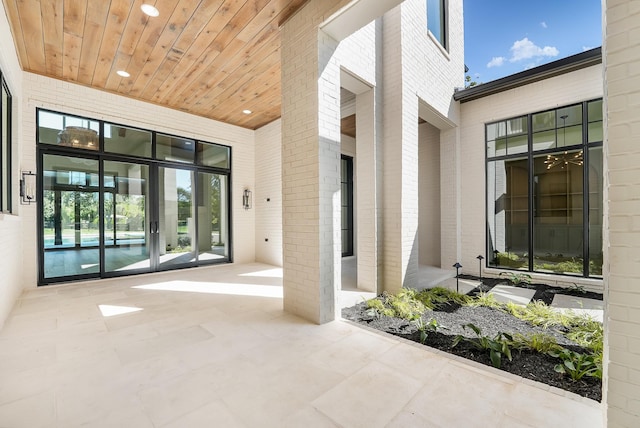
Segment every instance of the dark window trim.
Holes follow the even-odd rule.
[[[125,161],[141,163],[149,165],[154,164],[158,167],[167,167],[191,170],[195,175],[199,172],[221,175],[225,176],[227,180],[227,203],[226,212],[227,218],[228,256],[219,262],[199,261],[192,265],[174,265],[170,270],[185,269],[223,263],[233,263],[234,259],[233,252],[234,248],[233,239],[233,179],[232,175],[233,149],[230,145],[211,142],[196,138],[179,136],[169,132],[156,131],[125,124],[120,124],[109,120],[95,119],[76,114],[42,108],[36,108],[36,129],[37,171],[43,171],[43,163],[44,155],[68,155],[80,158],[93,159],[98,160],[100,177],[104,176],[103,165],[104,161]],[[68,116],[99,123],[99,145],[98,150],[91,150],[75,147],[70,147],[46,143],[40,143],[39,138],[39,111]],[[194,163],[188,163],[174,162],[155,158],[156,152],[156,134],[194,141],[195,146],[199,143],[225,147],[228,151],[228,168],[214,167],[198,164],[194,149]],[[116,153],[104,150],[104,123],[150,132],[152,137],[152,158]],[[45,278],[43,269],[44,255],[44,239],[42,231],[43,217],[42,209],[37,209],[38,225],[38,286],[43,286],[74,281],[100,279],[118,276],[104,271],[104,255],[101,250],[100,261],[101,267],[99,273],[81,274],[58,277]],[[43,200],[43,176],[40,172],[37,176],[37,200]],[[128,271],[124,276],[161,272],[168,269],[159,269],[155,271]],[[103,211],[103,200],[101,196],[99,202],[99,211]],[[99,195],[104,193],[103,183],[101,178]],[[194,183],[194,195],[198,192],[197,179]],[[104,247],[104,234],[97,248]],[[100,218],[100,227],[103,228],[104,220]]]
[[[600,279],[602,275],[591,275],[590,268],[590,260],[589,217],[590,213],[589,206],[589,197],[590,193],[588,169],[589,161],[589,149],[603,146],[602,141],[589,142],[588,127],[589,123],[595,123],[600,121],[588,121],[588,108],[590,103],[602,100],[600,97],[580,102],[506,118],[485,123],[484,129],[485,179],[486,186],[488,186],[488,166],[490,162],[527,158],[528,169],[528,217],[527,221],[528,239],[528,263],[527,272],[540,273],[534,269],[534,191],[534,158],[561,151],[583,150],[583,196],[582,201],[583,211],[582,215],[583,219],[583,246],[582,250],[583,260],[583,270],[581,274],[543,273],[574,278],[578,277]],[[569,146],[556,147],[543,150],[533,151],[533,128],[532,123],[533,115],[577,106],[581,105],[582,119],[581,125],[582,131],[582,143]],[[527,116],[528,129],[527,133],[528,143],[528,151],[524,153],[508,154],[508,144],[506,148],[507,154],[498,156],[489,157],[487,148],[488,136],[488,126]],[[489,212],[489,206],[487,201],[488,187],[485,191],[485,212],[486,220],[485,251],[486,255],[485,267],[501,270],[514,270],[507,267],[502,267],[492,264],[492,255],[488,254],[490,240],[489,221],[496,217]],[[558,129],[564,129],[556,123],[555,128],[556,134]]]
[[[7,83],[1,70],[0,71],[0,87],[7,93],[7,112],[2,109],[1,100],[0,103],[0,134],[2,131],[2,118],[6,115],[7,130],[6,131],[7,138],[6,143],[7,171],[2,171],[3,158],[5,151],[3,147],[3,143],[0,136],[0,213],[12,213],[13,209],[12,198],[12,176],[13,172],[12,163],[12,103],[13,99]],[[6,195],[7,206],[3,206],[2,202]]]
[[[469,88],[457,90],[453,95],[453,99],[462,103],[474,100],[529,84],[589,67],[597,65],[602,63],[602,55],[601,46],[593,49],[536,67],[492,81],[474,86]]]
[[[344,177],[341,177],[341,184],[346,184],[348,193],[347,198],[347,207],[348,211],[347,216],[347,229],[350,233],[350,240],[349,245],[345,251],[344,241],[342,244],[342,257],[352,256],[354,253],[355,242],[354,241],[354,202],[353,198],[354,194],[353,189],[353,157],[342,154],[341,157],[341,163],[343,160],[347,162],[347,174],[346,181],[342,181]]]
[[[448,10],[448,0],[432,0],[439,2],[440,16],[439,15],[440,27],[440,34],[433,33],[429,27],[429,17],[427,12],[427,29],[433,37],[442,47],[447,53],[449,50],[449,43],[448,30],[449,32],[448,19],[449,15]],[[430,0],[427,0],[427,10],[428,12],[428,4]]]

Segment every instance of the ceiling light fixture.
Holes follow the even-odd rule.
[[[244,114],[248,115],[252,113],[252,111],[247,109],[246,109],[242,111]]]
[[[128,77],[130,77],[130,74],[127,72],[123,70],[118,70],[117,73],[119,76],[127,78]]]
[[[549,170],[557,166],[563,169],[571,164],[579,166],[582,166],[584,162],[583,153],[581,149],[578,153],[569,153],[566,151],[562,154],[557,155],[553,155],[549,154],[544,162],[547,166],[546,169]]]
[[[155,7],[152,5],[148,4],[144,4],[142,5],[141,6],[141,10],[147,15],[151,17],[155,17],[159,16],[159,10]]]

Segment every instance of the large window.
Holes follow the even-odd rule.
[[[599,278],[602,274],[602,222],[603,210],[602,127],[602,100],[595,100],[486,124],[487,177],[487,265],[492,267]]]
[[[39,205],[40,259],[39,284],[46,284],[69,280],[114,276],[231,261],[230,224],[230,147],[46,110],[38,110],[38,145],[41,197],[43,203]]]
[[[447,43],[447,0],[427,0],[427,27],[429,31],[446,50],[448,48]]]
[[[1,94],[0,113],[0,212],[10,212],[12,208],[11,205],[11,95],[0,71],[0,90]]]

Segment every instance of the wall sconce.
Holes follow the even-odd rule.
[[[36,202],[36,175],[30,171],[22,171],[22,177],[20,181],[20,192],[21,204],[30,204]]]
[[[243,206],[245,210],[251,209],[252,207],[252,193],[249,189],[245,189],[243,193]]]

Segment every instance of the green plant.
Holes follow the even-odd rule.
[[[496,300],[494,295],[492,294],[482,292],[478,294],[475,298],[468,300],[466,303],[467,306],[477,307],[482,306],[497,309],[503,309],[504,305]]]
[[[406,289],[404,288],[394,295],[386,295],[386,301],[385,303],[393,308],[397,317],[409,320],[414,320],[422,316],[422,315],[427,309],[423,304],[423,303],[416,299],[416,291],[412,289]]]
[[[562,363],[558,364],[554,367],[555,371],[560,373],[567,374],[575,381],[580,380],[582,377],[587,376],[595,377],[601,379],[602,377],[602,359],[601,355],[595,354],[584,354],[572,351],[562,347],[559,351],[550,351],[548,354],[553,357],[562,359]]]
[[[402,289],[395,295],[384,293],[381,298],[375,298],[367,301],[367,306],[371,315],[393,317],[397,317],[409,320],[414,320],[420,318],[427,308],[416,298],[416,291],[409,289]]]
[[[592,319],[588,320],[584,320],[582,324],[573,325],[567,333],[565,334],[567,338],[584,347],[588,348],[594,352],[603,352],[603,324]]]
[[[442,287],[435,287],[433,288],[423,290],[417,293],[415,297],[425,305],[428,309],[434,309],[436,305],[452,302],[462,305],[466,304],[471,299],[470,297],[452,290]]]
[[[367,306],[369,309],[368,314],[376,317],[382,315],[391,317],[395,316],[395,311],[391,308],[386,307],[382,301],[377,298],[374,298],[366,301]]]
[[[570,291],[576,293],[582,294],[586,294],[587,292],[584,286],[573,283],[569,288]]]
[[[501,272],[498,276],[506,276],[509,281],[514,285],[525,284],[531,284],[532,277],[529,274],[517,272]]]
[[[423,318],[419,318],[413,321],[413,322],[417,329],[420,334],[420,341],[423,345],[427,338],[429,332],[436,332],[441,329],[446,329],[446,327],[440,325],[438,321],[433,318],[427,323],[425,323]]]
[[[517,334],[513,336],[512,346],[517,349],[521,350],[528,349],[541,353],[548,353],[551,351],[558,351],[560,347],[554,337],[550,335],[542,333],[535,333],[528,336],[525,336],[521,334]]]
[[[494,367],[500,368],[503,354],[511,362],[512,358],[510,346],[513,341],[513,337],[506,333],[498,332],[494,338],[491,338],[482,334],[481,329],[471,323],[463,325],[464,329],[470,328],[476,335],[476,338],[467,338],[458,334],[454,339],[452,347],[456,346],[462,341],[469,343],[480,350],[488,351],[490,355],[490,359]]]

